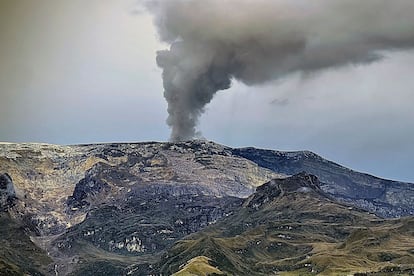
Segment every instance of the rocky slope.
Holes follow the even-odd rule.
[[[232,153],[237,156],[243,157],[254,162],[263,168],[267,168],[275,172],[290,175],[296,174],[303,171],[316,175],[323,183],[321,187],[326,192],[340,200],[361,207],[377,214],[383,217],[397,217],[414,215],[414,185],[411,183],[407,183],[383,179],[366,174],[354,171],[323,158],[309,151],[287,152],[250,148],[244,148],[240,149],[233,149]]]
[[[207,259],[214,268],[220,271],[215,274],[238,275],[292,275],[350,275],[369,272],[380,275],[408,275],[414,273],[414,218],[385,220],[361,210],[338,202],[323,192],[318,179],[312,175],[302,173],[286,179],[273,180],[258,188],[256,192],[244,202],[243,207],[231,216],[225,218],[219,222],[185,238],[173,246],[158,264],[157,270],[168,275],[182,268],[196,270],[197,265],[192,262],[200,257]]]
[[[43,144],[0,144],[0,173],[7,173],[13,181],[16,193],[24,203],[24,212],[31,214],[33,222],[42,234],[55,234],[83,220],[88,210],[92,207],[89,201],[96,203],[107,202],[123,196],[137,184],[144,185],[161,184],[167,187],[176,186],[185,189],[197,189],[197,193],[215,196],[224,196],[247,197],[260,185],[272,178],[281,176],[246,159],[232,155],[230,149],[210,142],[190,142],[181,144],[162,143],[106,144],[71,146],[62,146]]]
[[[213,271],[217,256],[205,256],[201,254],[179,255],[183,258],[165,258],[166,251],[175,252],[174,244],[187,236],[226,221],[237,227],[244,218],[240,214],[249,208],[261,216],[261,202],[272,202],[281,195],[276,193],[282,188],[262,184],[271,180],[276,181],[300,170],[305,170],[314,173],[325,182],[311,187],[298,187],[306,194],[309,189],[325,199],[316,203],[324,205],[326,196],[337,204],[339,200],[384,216],[405,216],[413,213],[413,185],[381,179],[351,171],[308,152],[286,153],[252,149],[235,149],[204,141],[190,141],[179,143],[154,143],[106,144],[63,146],[40,144],[0,144],[0,203],[3,227],[17,227],[26,238],[21,241],[39,254],[20,254],[12,250],[0,251],[0,263],[18,275],[23,272],[42,275],[141,275],[177,272],[188,260],[190,268],[199,263]],[[11,237],[5,236],[1,239],[12,247]],[[214,244],[209,237],[205,241],[207,248]],[[332,211],[330,217],[342,216]],[[232,270],[224,266],[225,271],[238,274]],[[25,263],[37,268],[31,271]],[[333,231],[340,231],[340,227],[335,227]]]
[[[4,174],[4,189],[1,200],[9,205],[14,197],[18,199],[9,212],[16,221],[22,221],[29,231],[33,241],[48,252],[55,262],[45,269],[51,273],[68,274],[78,269],[80,274],[85,274],[84,263],[94,267],[106,268],[114,273],[118,268],[133,265],[144,263],[144,271],[147,263],[154,261],[154,257],[177,240],[206,226],[229,214],[243,203],[241,199],[250,195],[256,187],[272,178],[281,176],[246,159],[232,155],[228,148],[208,142],[197,141],[177,144],[165,143],[111,144],[70,146],[61,146],[41,144],[0,144],[0,169]]]

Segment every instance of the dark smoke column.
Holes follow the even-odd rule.
[[[155,22],[161,40],[171,45],[170,50],[158,51],[157,56],[157,63],[163,70],[164,95],[168,103],[168,125],[172,128],[171,141],[189,140],[197,135],[196,128],[198,119],[217,91],[229,88],[233,78],[247,85],[258,85],[287,76],[293,73],[307,74],[353,64],[367,64],[381,59],[385,51],[414,48],[414,0],[246,0],[147,0],[147,6],[154,15]]]
[[[217,91],[230,88],[231,81],[230,77],[225,71],[225,69],[216,58],[210,49],[206,49],[201,45],[186,45],[185,42],[176,42],[171,45],[171,50],[157,51],[157,65],[163,69],[163,74],[164,96],[168,103],[168,110],[169,116],[166,123],[172,128],[170,141],[180,141],[192,139],[197,135],[196,127],[199,117],[204,111],[204,107],[210,102]]]

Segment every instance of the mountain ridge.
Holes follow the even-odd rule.
[[[197,140],[177,143],[148,142],[128,143],[107,143],[63,146],[46,144],[0,144],[0,173],[7,173],[5,191],[0,189],[0,199],[13,198],[13,204],[8,205],[4,212],[11,218],[11,224],[20,225],[29,239],[28,246],[36,245],[40,253],[38,275],[93,275],[93,271],[108,275],[174,273],[193,258],[192,266],[199,264],[214,272],[212,265],[221,265],[226,273],[243,274],[242,267],[253,273],[257,268],[251,265],[252,258],[230,252],[226,239],[232,235],[259,231],[252,225],[239,226],[239,221],[256,222],[255,214],[265,222],[272,217],[291,221],[298,216],[323,222],[325,237],[338,247],[351,232],[345,232],[336,224],[346,222],[349,228],[362,217],[371,217],[370,212],[383,217],[399,217],[413,215],[413,184],[392,181],[385,193],[368,197],[360,196],[382,188],[377,178],[351,171],[308,151],[292,153],[255,149],[235,149],[207,141]],[[234,256],[234,271],[205,251],[198,251],[198,244],[203,244],[221,256]],[[274,245],[272,239],[278,239],[286,248],[284,254],[310,249],[309,244],[293,245],[277,236],[288,233],[279,233],[268,242]],[[176,254],[176,258],[164,259],[170,252],[174,252],[180,244],[190,246],[195,251],[189,255]],[[224,237],[216,237],[207,230],[221,225],[226,221],[230,226]],[[411,253],[404,254],[393,244],[389,244],[391,254],[401,256],[393,259],[411,258]],[[382,227],[393,229],[404,239],[409,231],[395,230],[394,224],[382,224],[383,219],[375,217]],[[311,215],[302,211],[312,205],[316,213],[325,209],[330,215]],[[368,252],[376,256],[372,262],[372,271],[381,271],[376,253]],[[265,260],[270,253],[262,248],[257,253]],[[351,212],[358,212],[357,219],[345,219]],[[303,207],[290,210],[286,207],[293,203]],[[208,235],[199,241],[190,239],[198,235]],[[0,261],[11,251],[0,251]],[[286,270],[294,270],[297,264],[285,265]],[[310,222],[306,226],[312,232],[316,226]],[[42,258],[45,254],[54,261],[49,262]],[[367,224],[376,234],[375,225]],[[318,204],[336,207],[331,210]],[[278,206],[268,205],[269,202],[278,202]],[[11,268],[17,266],[6,259]],[[265,264],[262,271],[270,272]],[[21,258],[30,260],[30,255]],[[282,193],[292,200],[286,200]],[[315,265],[320,265],[320,261],[315,261]]]
[[[288,275],[345,275],[368,272],[387,275],[414,272],[414,256],[410,251],[414,244],[412,238],[413,231],[407,228],[414,223],[413,218],[398,220],[383,220],[363,210],[338,202],[320,189],[318,179],[314,176],[305,173],[301,173],[288,178],[273,180],[259,187],[253,195],[247,199],[238,212],[198,232],[188,236],[173,246],[159,264],[161,271],[168,274],[179,269],[180,265],[200,256],[210,259],[221,272],[228,275],[269,275],[280,272],[293,273]],[[404,239],[404,244],[398,244]]]
[[[316,154],[309,151],[287,152],[258,149],[249,147],[245,148],[234,149],[232,153],[252,161],[261,166],[278,173],[282,172],[288,175],[296,174],[303,171],[316,175],[324,184],[322,188],[324,191],[331,194],[341,201],[357,205],[362,208],[370,210],[383,217],[395,217],[413,215],[414,211],[413,207],[414,203],[414,186],[412,183],[383,179],[366,173],[362,173],[350,169],[331,161],[327,160]],[[402,198],[400,193],[407,193],[408,197]]]

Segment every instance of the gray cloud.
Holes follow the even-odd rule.
[[[322,72],[311,78],[303,78],[296,74],[274,83],[272,82],[253,89],[236,82],[228,92],[218,93],[215,98],[206,108],[206,113],[200,119],[199,127],[211,139],[231,146],[253,146],[272,149],[291,150],[308,149],[329,159],[357,170],[367,172],[382,177],[413,182],[414,176],[412,165],[414,161],[414,149],[412,141],[414,134],[414,111],[412,107],[414,80],[412,76],[414,60],[414,50],[397,52],[384,53],[385,58],[379,62],[366,65],[348,66]],[[289,98],[288,106],[269,104],[275,99]]]
[[[352,64],[361,64],[373,62],[381,58],[379,51],[414,47],[414,2],[410,0],[347,0],[319,0],[315,1],[295,0],[279,0],[275,1],[261,0],[231,0],[227,1],[219,0],[198,1],[194,0],[177,0],[175,1],[148,1],[148,6],[155,16],[155,20],[161,40],[171,45],[170,50],[158,51],[157,56],[157,63],[163,70],[164,95],[168,103],[168,116],[167,123],[172,127],[171,140],[190,139],[196,135],[197,122],[205,107],[212,99],[216,92],[230,87],[232,78],[249,85],[256,85],[281,78],[293,73],[311,74],[320,70]]]

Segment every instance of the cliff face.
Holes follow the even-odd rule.
[[[178,143],[155,143],[105,144],[62,146],[42,144],[0,144],[0,204],[2,214],[10,220],[10,225],[19,225],[28,238],[28,246],[37,246],[41,256],[44,249],[54,262],[39,261],[37,271],[42,274],[85,275],[96,271],[110,275],[159,273],[153,269],[160,264],[160,259],[178,240],[224,221],[229,221],[246,208],[259,215],[262,206],[274,201],[282,195],[300,192],[304,195],[316,195],[360,207],[383,216],[405,216],[413,213],[413,184],[384,180],[351,171],[308,152],[286,153],[253,149],[235,149],[204,141],[191,141]],[[299,171],[308,171],[319,177],[312,176],[285,178]],[[231,225],[238,225],[237,221],[231,221]],[[214,256],[206,256],[215,262]]]

